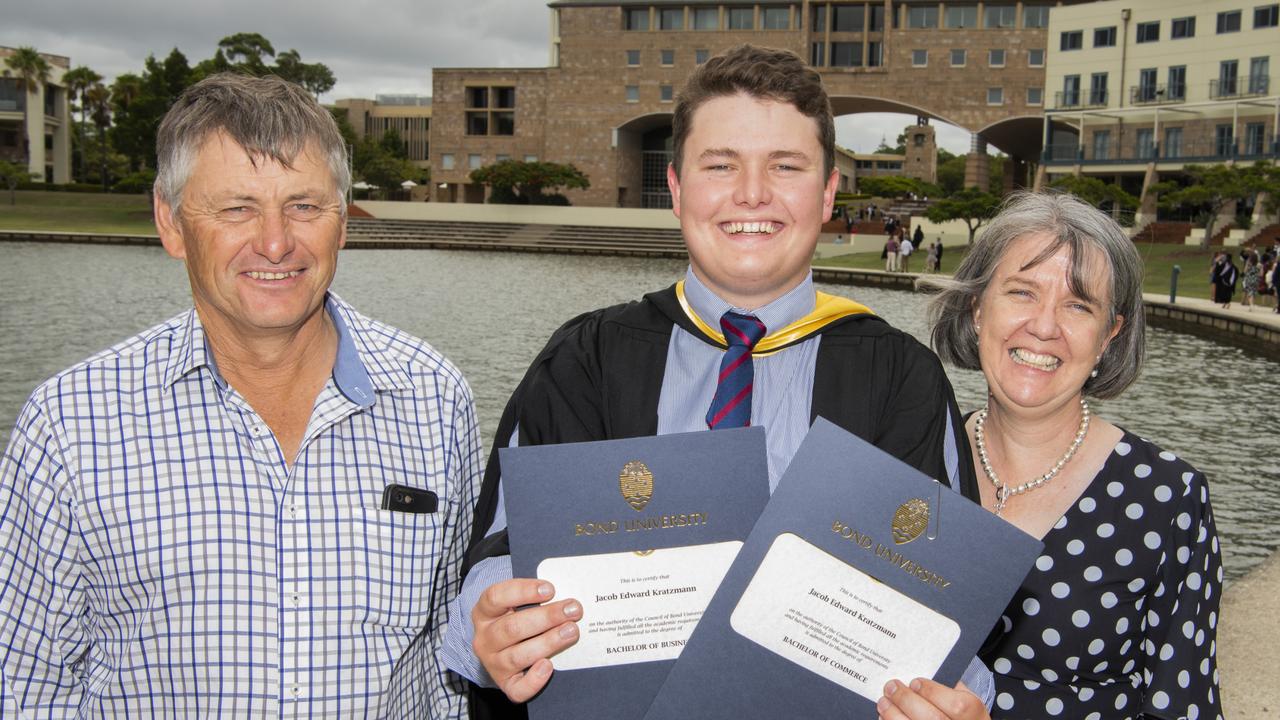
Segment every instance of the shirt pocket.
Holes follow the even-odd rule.
[[[409,513],[370,508],[353,509],[351,557],[354,562],[349,574],[354,592],[354,608],[361,623],[421,630],[430,623],[433,603],[443,601],[434,597],[443,553],[443,531],[450,508],[449,501],[441,499],[435,513]]]

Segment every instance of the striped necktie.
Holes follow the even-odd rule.
[[[716,390],[706,419],[709,429],[746,427],[750,425],[751,401],[754,373],[751,350],[766,333],[766,326],[757,317],[728,311],[722,316],[720,323],[728,345],[722,359]]]

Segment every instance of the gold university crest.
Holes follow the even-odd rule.
[[[924,499],[913,498],[899,506],[892,519],[892,535],[896,544],[906,544],[919,537],[928,526],[930,512],[928,503]]]
[[[619,483],[621,494],[628,504],[637,512],[642,511],[651,499],[653,494],[653,476],[650,470],[643,462],[637,461],[627,462],[619,475]]]

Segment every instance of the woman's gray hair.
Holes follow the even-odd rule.
[[[345,217],[347,196],[351,181],[346,145],[331,114],[300,86],[274,76],[260,78],[234,73],[220,73],[211,76],[186,89],[163,118],[157,134],[158,169],[154,187],[157,196],[169,204],[175,217],[179,214],[184,187],[191,174],[196,156],[204,142],[215,133],[223,132],[247,152],[252,162],[268,158],[289,169],[300,153],[312,145],[327,163],[339,194],[338,201]]]
[[[1020,192],[1012,194],[985,230],[979,235],[952,278],[927,278],[920,283],[923,288],[937,292],[929,307],[933,348],[944,361],[965,369],[981,370],[973,314],[993,278],[996,269],[1012,242],[1026,235],[1044,233],[1056,239],[1027,265],[1033,266],[1050,258],[1065,246],[1070,256],[1069,289],[1081,298],[1091,302],[1107,302],[1108,298],[1091,297],[1090,273],[1098,270],[1092,257],[1104,258],[1110,273],[1108,327],[1113,327],[1118,315],[1125,319],[1119,332],[1105,350],[1097,367],[1097,376],[1088,378],[1083,387],[1084,394],[1104,399],[1116,397],[1136,379],[1140,371],[1145,351],[1145,315],[1142,301],[1143,263],[1132,240],[1116,222],[1094,207],[1069,194]]]

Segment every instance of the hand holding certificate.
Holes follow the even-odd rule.
[[[768,505],[724,579],[646,717],[660,720],[679,714],[698,718],[809,717],[876,718],[875,704],[888,680],[925,677],[950,686],[958,680],[1040,551],[1040,542],[860,439],[819,418],[804,440]],[[992,561],[990,549],[999,548],[1000,561]]]
[[[769,498],[763,428],[748,428],[588,443],[503,449],[501,458],[514,576],[552,582],[558,598],[573,598],[582,605],[578,642],[552,658],[556,671],[543,692],[528,704],[530,717],[562,718],[608,706],[611,718],[639,718],[645,711]]]

